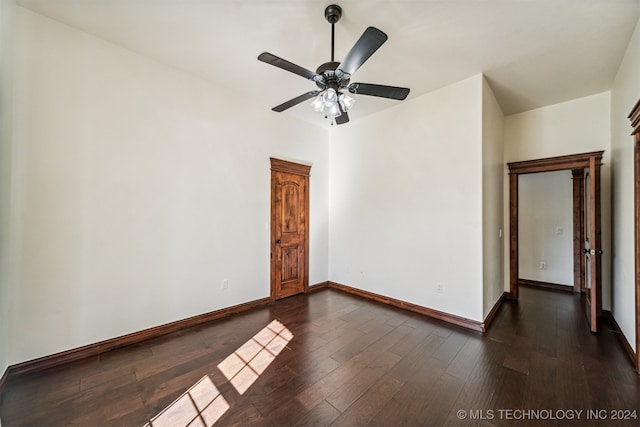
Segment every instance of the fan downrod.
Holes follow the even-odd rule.
[[[342,9],[340,6],[333,4],[334,5],[329,5],[325,10],[325,11],[324,15],[326,19],[330,24],[334,24],[338,22],[340,19],[342,15]]]

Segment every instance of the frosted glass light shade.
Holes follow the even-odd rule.
[[[319,94],[319,95],[315,97],[313,101],[310,104],[314,111],[319,113],[323,112],[324,108],[324,103],[322,99],[322,94]]]
[[[329,88],[323,92],[322,97],[326,107],[331,107],[336,104],[338,100],[338,96],[336,92],[333,88]]]
[[[334,118],[339,116],[342,114],[339,107],[337,103],[336,103],[329,107],[329,109],[327,115],[329,117]]]
[[[344,112],[350,110],[355,102],[355,99],[346,94],[340,93],[339,98],[339,102]]]

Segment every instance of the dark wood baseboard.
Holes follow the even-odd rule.
[[[484,323],[465,318],[404,301],[384,296],[367,291],[355,288],[342,284],[329,281],[329,287],[335,289],[371,300],[410,311],[436,319],[468,329],[479,332],[484,332]]]
[[[4,372],[2,376],[1,378],[0,376],[0,403],[4,394],[4,391],[9,374],[9,368],[7,368]]]
[[[482,325],[482,332],[485,333],[495,317],[498,311],[508,294],[507,292],[503,292],[503,293],[498,299],[488,314],[484,321]]]
[[[326,281],[324,282],[319,283],[312,285],[311,284],[308,288],[308,292],[313,292],[324,289],[328,288],[330,283],[329,281]]]
[[[3,380],[10,376],[13,377],[40,371],[99,355],[114,349],[143,342],[143,341],[158,337],[216,320],[224,318],[256,308],[270,304],[270,298],[263,298],[257,300],[210,312],[158,326],[118,337],[80,347],[9,366]]]
[[[640,367],[636,363],[636,354],[633,349],[628,340],[622,331],[611,311],[607,310],[603,310],[603,315],[609,319],[613,327],[613,330],[616,334],[624,350],[632,364],[635,368],[636,372],[640,373]]]
[[[518,279],[517,286],[526,286],[542,288],[551,289],[566,292],[573,292],[573,286],[552,283],[533,280],[527,279]]]

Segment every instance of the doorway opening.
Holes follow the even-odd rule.
[[[508,298],[517,300],[520,277],[519,264],[519,175],[568,170],[572,172],[573,180],[573,220],[574,252],[573,256],[574,268],[574,291],[584,291],[586,297],[585,312],[591,332],[597,332],[597,319],[602,314],[601,299],[601,258],[600,193],[600,173],[603,151],[594,152],[526,161],[509,163],[509,178],[510,268],[510,287]]]
[[[548,288],[567,292],[580,291],[579,285],[575,287],[573,248],[575,238],[573,240],[572,171],[556,171],[523,175],[519,177],[518,185],[519,199],[519,275],[518,286],[531,286]]]

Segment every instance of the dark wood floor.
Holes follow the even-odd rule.
[[[597,336],[589,334],[582,314],[580,298],[572,294],[522,287],[519,303],[505,302],[485,336],[329,289],[284,300],[264,308],[131,347],[116,350],[91,359],[27,377],[10,380],[0,407],[2,426],[113,425],[144,426],[203,378],[220,393],[215,402],[219,411],[217,425],[333,425],[337,426],[458,425],[552,426],[559,425],[640,425],[640,379],[607,324]],[[217,366],[276,318],[292,333],[293,337],[242,395]],[[151,425],[187,425],[166,415],[153,421]],[[213,419],[204,409],[191,426]],[[632,417],[625,421],[612,418]]]

